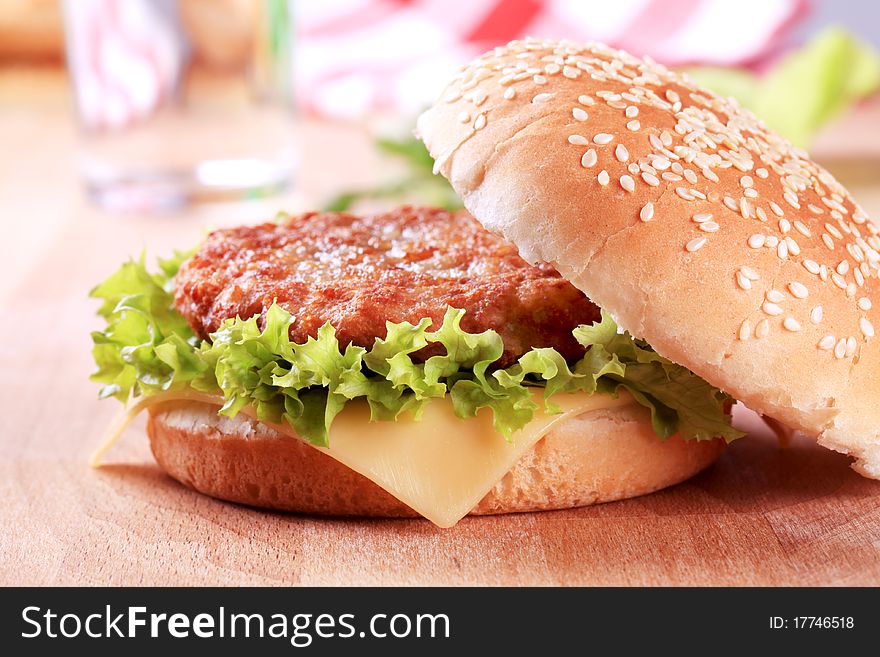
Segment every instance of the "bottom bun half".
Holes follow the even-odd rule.
[[[241,414],[233,418],[218,416],[216,405],[189,401],[163,404],[150,409],[148,429],[152,451],[159,465],[176,480],[202,493],[240,504],[310,514],[349,516],[414,517],[418,514],[367,478],[300,440],[288,437],[265,424]],[[569,508],[639,496],[682,482],[712,464],[725,448],[723,440],[685,441],[676,436],[662,442],[653,432],[648,411],[636,404],[588,412],[557,423],[536,443],[472,510],[470,514],[493,514]]]

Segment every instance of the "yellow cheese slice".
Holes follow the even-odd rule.
[[[471,511],[491,489],[555,424],[573,416],[595,410],[635,403],[631,396],[622,391],[617,400],[607,395],[578,393],[556,395],[553,400],[563,411],[551,416],[543,412],[543,402],[536,393],[536,400],[541,408],[530,423],[514,434],[511,443],[493,429],[491,413],[485,408],[474,418],[462,419],[455,416],[449,398],[433,400],[425,406],[421,421],[369,422],[369,410],[366,404],[348,404],[331,425],[328,448],[317,448],[366,477],[429,520],[443,528],[451,527]]]
[[[442,528],[451,527],[471,511],[491,489],[555,424],[582,413],[635,403],[631,396],[622,390],[617,399],[602,394],[590,395],[583,393],[560,394],[552,398],[562,413],[551,415],[544,413],[540,390],[532,393],[539,406],[532,421],[515,433],[509,442],[493,429],[491,411],[483,409],[474,418],[462,419],[455,416],[449,398],[431,400],[425,405],[421,419],[402,418],[394,422],[370,422],[369,406],[363,401],[350,402],[334,419],[329,435],[329,447],[316,448],[369,479],[426,518]],[[102,458],[133,418],[147,407],[171,401],[189,400],[222,405],[223,397],[188,391],[152,395],[125,411],[112,425],[106,439],[92,457],[92,465],[97,466]],[[267,423],[278,431],[295,439],[301,440],[289,426]],[[255,417],[253,408],[247,407],[240,412]]]

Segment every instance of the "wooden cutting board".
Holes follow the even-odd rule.
[[[72,174],[73,135],[64,105],[54,101],[42,109],[29,102],[6,104],[0,129],[0,207],[3,211],[0,346],[0,584],[241,585],[245,584],[440,585],[880,585],[880,483],[862,478],[848,468],[848,459],[798,437],[786,450],[752,416],[741,417],[753,434],[733,445],[715,466],[682,485],[649,496],[578,510],[467,519],[447,531],[420,520],[327,519],[265,512],[216,501],[188,490],[160,473],[149,453],[141,422],[132,427],[99,471],[88,468],[87,459],[117,409],[117,403],[96,401],[96,387],[86,380],[91,367],[89,331],[99,326],[86,292],[128,256],[145,248],[154,256],[195,242],[206,226],[271,216],[276,207],[303,208],[335,181],[305,178],[297,194],[268,203],[221,209],[201,208],[182,216],[142,219],[111,217],[86,208]],[[315,171],[340,171],[326,159],[343,150],[352,170],[369,170],[369,149],[363,136],[335,127],[310,132],[304,147]],[[880,212],[880,193],[875,187],[853,191],[876,217]],[[22,86],[0,76],[0,93]]]

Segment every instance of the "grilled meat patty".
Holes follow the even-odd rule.
[[[291,216],[283,221],[211,232],[197,253],[183,265],[176,278],[176,305],[198,335],[206,339],[226,318],[264,316],[274,300],[294,316],[289,337],[301,344],[327,321],[335,327],[340,343],[371,347],[376,337],[386,337],[385,322],[417,321],[429,316],[438,327],[448,306],[467,310],[460,325],[470,333],[494,328],[504,339],[505,352],[496,365],[507,366],[533,347],[554,347],[570,360],[584,354],[570,332],[578,325],[599,319],[599,309],[548,264],[531,265],[522,259],[513,245],[488,232],[466,212],[449,212],[437,209],[404,207],[384,214],[357,216],[345,213],[313,213]],[[418,360],[442,352],[441,346],[431,345],[416,354]]]

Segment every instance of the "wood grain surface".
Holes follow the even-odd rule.
[[[848,460],[799,437],[785,450],[748,414],[740,415],[753,434],[732,446],[715,466],[682,485],[647,497],[578,510],[466,519],[450,530],[439,530],[426,521],[316,518],[265,512],[207,499],[166,478],[151,459],[141,419],[109,454],[106,467],[91,470],[86,462],[118,405],[99,401],[87,376],[91,369],[89,331],[98,326],[87,290],[132,253],[162,254],[194,242],[206,227],[269,217],[276,208],[306,209],[342,181],[360,185],[376,164],[362,128],[313,124],[302,129],[303,174],[294,192],[284,197],[246,204],[194,208],[185,214],[155,218],[110,216],[87,207],[73,174],[75,134],[67,114],[63,83],[57,74],[6,71],[0,75],[0,206],[3,218],[0,339],[0,579],[1,584],[441,585],[751,585],[880,584],[880,483],[862,478],[848,468]],[[852,190],[874,216],[880,216],[876,160],[873,179],[838,151],[832,155],[860,173]],[[880,153],[878,148],[858,156],[870,159]]]

